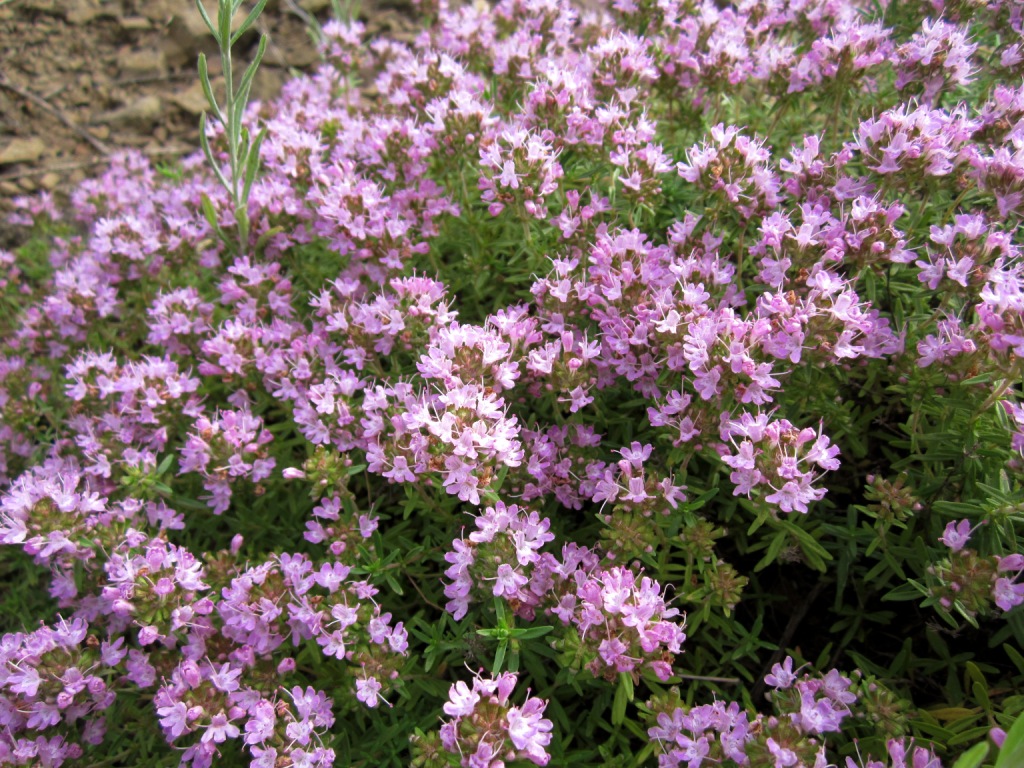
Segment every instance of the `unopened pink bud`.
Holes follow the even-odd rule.
[[[191,687],[198,687],[202,681],[202,676],[196,663],[192,660],[188,660],[181,665],[180,672],[182,679]]]
[[[139,632],[138,638],[140,645],[144,646],[149,645],[157,641],[160,637],[160,633],[157,627],[149,625],[151,626],[144,626]]]

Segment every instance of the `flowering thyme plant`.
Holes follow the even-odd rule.
[[[360,20],[331,20],[318,31],[324,62],[269,103],[248,103],[249,84],[265,48],[221,99],[212,91],[201,151],[168,168],[128,152],[61,202],[46,194],[14,201],[15,247],[0,252],[0,765],[500,766],[517,764],[785,768],[1017,768],[1024,763],[1024,552],[1024,238],[1024,12],[1018,2],[785,2],[500,0],[494,6],[417,2],[423,30],[413,39],[370,38]],[[251,26],[263,5],[224,0],[210,25],[224,57],[243,55],[235,11]]]

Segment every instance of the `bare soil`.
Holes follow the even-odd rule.
[[[136,148],[159,160],[169,160],[198,148],[198,118],[205,105],[196,67],[199,52],[206,51],[214,80],[220,72],[215,43],[205,28],[193,0],[0,0],[0,217],[15,196],[45,189],[62,195],[87,176],[98,172],[109,155],[119,149]],[[310,18],[322,23],[330,18],[330,0],[272,0],[255,27],[233,54],[244,66],[254,54],[260,31],[269,35],[268,51],[253,88],[253,99],[271,99],[290,75],[313,67],[318,60],[310,31]],[[375,4],[363,3],[360,15],[371,31],[407,36],[413,24],[406,0],[380,0]],[[215,19],[216,0],[204,0]]]

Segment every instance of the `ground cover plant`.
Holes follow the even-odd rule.
[[[1023,286],[1020,221],[1024,208],[1024,37],[1017,3],[633,2],[581,7],[543,0],[503,0],[496,5],[420,5],[424,30],[414,41],[366,40],[359,21],[338,19],[315,31],[325,61],[314,74],[293,79],[275,103],[249,103],[248,92],[265,43],[221,92],[209,86],[202,151],[174,166],[126,153],[61,206],[46,194],[17,201],[21,246],[0,253],[0,580],[0,765],[474,766],[547,765],[922,768],[1024,765],[1024,552]],[[261,9],[223,0],[208,24],[226,59]]]

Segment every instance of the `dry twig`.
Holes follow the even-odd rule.
[[[0,87],[11,92],[36,105],[56,118],[83,139],[87,141],[95,149],[105,155],[109,155],[111,151],[109,147],[84,128],[75,123],[60,110],[41,97],[10,82],[0,72]]]

